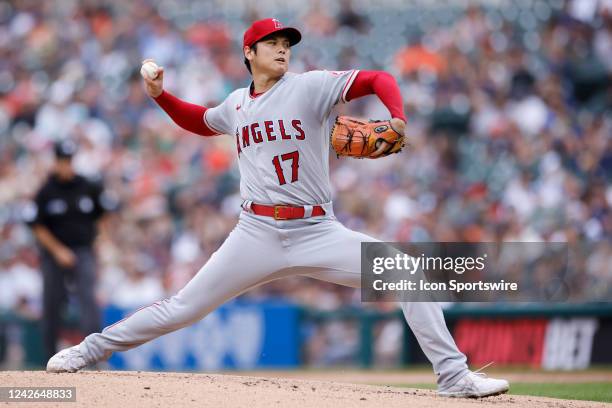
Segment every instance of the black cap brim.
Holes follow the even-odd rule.
[[[76,153],[77,148],[76,144],[72,141],[68,140],[63,140],[65,141],[60,141],[55,143],[54,149],[55,155],[57,159],[69,159],[73,157]]]

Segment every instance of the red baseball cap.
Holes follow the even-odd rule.
[[[298,43],[301,39],[301,34],[297,29],[290,27],[284,27],[281,22],[274,18],[269,18],[256,21],[244,32],[243,46],[251,46],[258,41],[267,36],[273,33],[282,32],[289,38],[290,44],[292,46]]]

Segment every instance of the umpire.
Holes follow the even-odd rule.
[[[62,321],[62,310],[68,298],[68,288],[75,288],[79,306],[79,326],[83,336],[100,330],[100,311],[95,298],[96,264],[93,248],[97,222],[108,208],[104,203],[102,184],[95,183],[75,173],[72,166],[72,158],[76,151],[77,145],[69,139],[55,144],[55,163],[52,173],[36,195],[34,204],[36,210],[32,212],[29,222],[41,249],[41,267],[43,274],[43,333],[45,350],[48,359],[56,353],[58,336]]]

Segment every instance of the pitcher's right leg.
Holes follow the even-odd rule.
[[[285,267],[285,258],[277,236],[273,228],[253,221],[242,219],[222,245],[186,286],[175,295],[144,308],[140,309],[125,319],[105,328],[101,333],[95,333],[86,337],[80,345],[60,352],[49,361],[47,371],[76,371],[84,366],[109,358],[113,352],[131,349],[165,334],[187,326],[203,318],[220,305],[251,287],[266,280],[267,276]]]

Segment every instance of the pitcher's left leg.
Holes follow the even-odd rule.
[[[315,267],[305,275],[315,278],[357,288],[361,287],[361,242],[381,242],[365,234],[350,230],[336,221],[318,223],[307,236],[294,236],[292,241],[300,245],[292,245],[292,257],[303,264],[295,266]],[[405,318],[437,375],[439,389],[449,388],[469,373],[465,355],[459,351],[445,323],[441,308],[437,302],[400,302]]]

